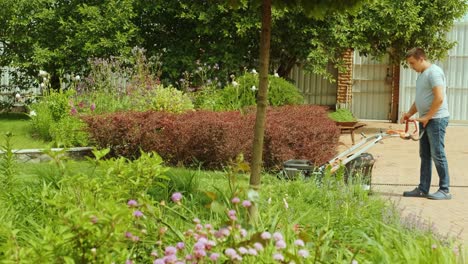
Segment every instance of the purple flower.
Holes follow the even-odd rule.
[[[277,232],[276,231],[273,235],[274,240],[276,241],[283,240],[283,237],[281,233]]]
[[[135,212],[134,210],[133,216],[136,216],[134,217],[139,218],[143,216],[143,213],[141,211],[137,210]]]
[[[248,250],[244,247],[239,247],[238,250],[241,255],[244,255],[248,253]]]
[[[228,215],[230,219],[234,221],[237,220],[236,213],[236,211],[234,210],[229,210]]]
[[[286,248],[286,244],[284,240],[278,240],[275,244],[276,248],[278,249],[282,249]]]
[[[186,245],[182,242],[178,242],[176,245],[176,248],[180,250],[184,248],[185,246]]]
[[[125,231],[125,237],[128,238],[132,238],[133,236],[133,234],[132,233],[127,231],[126,233]]]
[[[177,260],[177,256],[175,255],[167,255],[163,257],[163,258],[166,264],[167,263],[175,263]]]
[[[237,197],[233,197],[235,198],[232,198],[231,202],[234,204],[236,204],[240,203],[240,199]]]
[[[126,260],[126,262],[124,263],[128,264],[132,264],[134,263],[130,260]]]
[[[246,208],[253,206],[252,205],[251,201],[247,200],[245,200],[242,202],[242,206]]]
[[[225,254],[228,256],[232,258],[233,256],[237,255],[237,253],[234,249],[230,248],[228,248],[225,250]]]
[[[171,255],[175,255],[177,251],[176,247],[170,246],[168,246],[167,248],[166,246],[165,253],[166,256]]]
[[[293,243],[297,246],[304,247],[304,245],[305,245],[303,240],[299,239],[297,240]]]
[[[90,106],[90,110],[93,111],[94,111],[96,107],[95,103],[92,103]]]
[[[284,261],[284,257],[283,255],[279,253],[275,253],[273,256],[273,259],[277,261]]]
[[[162,259],[158,259],[154,260],[153,264],[165,264],[165,261]]]
[[[248,250],[248,254],[252,255],[253,256],[257,256],[258,254],[257,250],[252,248],[249,248]]]
[[[271,235],[270,233],[265,231],[265,232],[262,233],[261,236],[262,239],[267,240],[271,239]]]
[[[70,110],[70,114],[73,115],[77,114],[78,112],[76,108],[74,107]]]
[[[255,243],[254,244],[254,248],[258,251],[263,251],[263,249],[264,249],[262,244],[258,242],[257,242]]]
[[[213,253],[210,255],[210,259],[214,261],[217,261],[220,255],[217,253]]]
[[[171,198],[174,203],[180,203],[181,200],[183,196],[182,195],[180,192],[176,192],[172,194]]]
[[[129,207],[137,207],[138,205],[137,201],[135,200],[129,200],[127,204]]]
[[[298,251],[298,255],[304,258],[307,258],[309,255],[309,251],[305,249],[302,249]]]
[[[194,255],[196,259],[197,258],[199,259],[205,257],[207,254],[205,250],[203,249],[198,249],[194,251]]]

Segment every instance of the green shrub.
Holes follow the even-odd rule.
[[[218,111],[223,110],[240,110],[250,106],[256,105],[257,101],[256,97],[258,92],[259,82],[258,74],[246,73],[227,86],[220,90],[216,90],[216,88],[210,88],[206,91],[197,92],[202,94],[198,96],[196,105],[203,109],[214,110]],[[270,106],[296,105],[303,104],[304,100],[298,89],[292,84],[281,78],[270,75],[269,78],[269,84],[268,101]]]
[[[328,116],[333,120],[337,122],[349,122],[356,121],[356,119],[350,110],[346,109],[339,109],[337,110],[329,113]]]
[[[83,121],[75,116],[70,116],[70,115],[62,118],[57,122],[52,123],[50,127],[49,132],[51,136],[53,142],[56,147],[65,147],[84,146],[88,146],[88,134],[85,129],[86,125]]]
[[[146,95],[149,102],[148,104],[144,103],[146,101],[140,100],[139,105],[140,110],[149,110],[162,111],[172,113],[182,113],[194,109],[193,103],[189,97],[181,91],[172,86],[166,87],[161,86],[163,85],[158,85],[152,92]]]

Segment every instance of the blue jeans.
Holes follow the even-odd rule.
[[[446,128],[448,124],[449,118],[445,118],[440,118],[432,119],[427,123],[424,134],[420,140],[420,150],[419,152],[421,160],[420,173],[420,181],[419,188],[423,193],[428,193],[430,188],[432,173],[432,161],[434,161],[439,178],[439,189],[449,193],[449,178],[448,165],[445,150],[445,138]],[[423,128],[421,122],[419,126],[421,132]]]

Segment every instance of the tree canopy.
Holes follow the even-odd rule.
[[[258,67],[260,20],[260,1],[235,0],[229,1],[198,1],[184,0],[174,1],[152,0],[2,0],[0,4],[0,43],[4,46],[0,62],[0,66],[11,66],[26,70],[34,76],[40,68],[53,73],[86,71],[88,57],[128,56],[133,47],[140,46],[146,49],[149,56],[162,54],[163,76],[173,83],[181,77],[182,72],[195,70],[197,60],[212,65],[217,63],[226,77],[231,73]],[[378,57],[390,52],[395,62],[399,61],[406,50],[414,46],[423,46],[435,58],[441,58],[453,44],[445,40],[445,32],[449,30],[455,19],[466,13],[466,0],[375,0],[343,12],[335,12],[333,7],[342,8],[354,1],[302,1],[298,0],[284,1],[274,0],[272,12],[271,63],[280,75],[286,76],[294,65],[298,63],[315,72],[325,74],[328,62],[339,64],[340,53],[351,47],[363,53]],[[230,8],[234,2],[237,8]]]

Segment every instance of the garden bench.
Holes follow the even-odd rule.
[[[367,125],[364,123],[358,122],[352,125],[338,125],[339,128],[341,133],[348,132],[350,133],[353,146],[355,143],[354,132],[355,130],[365,126]]]

